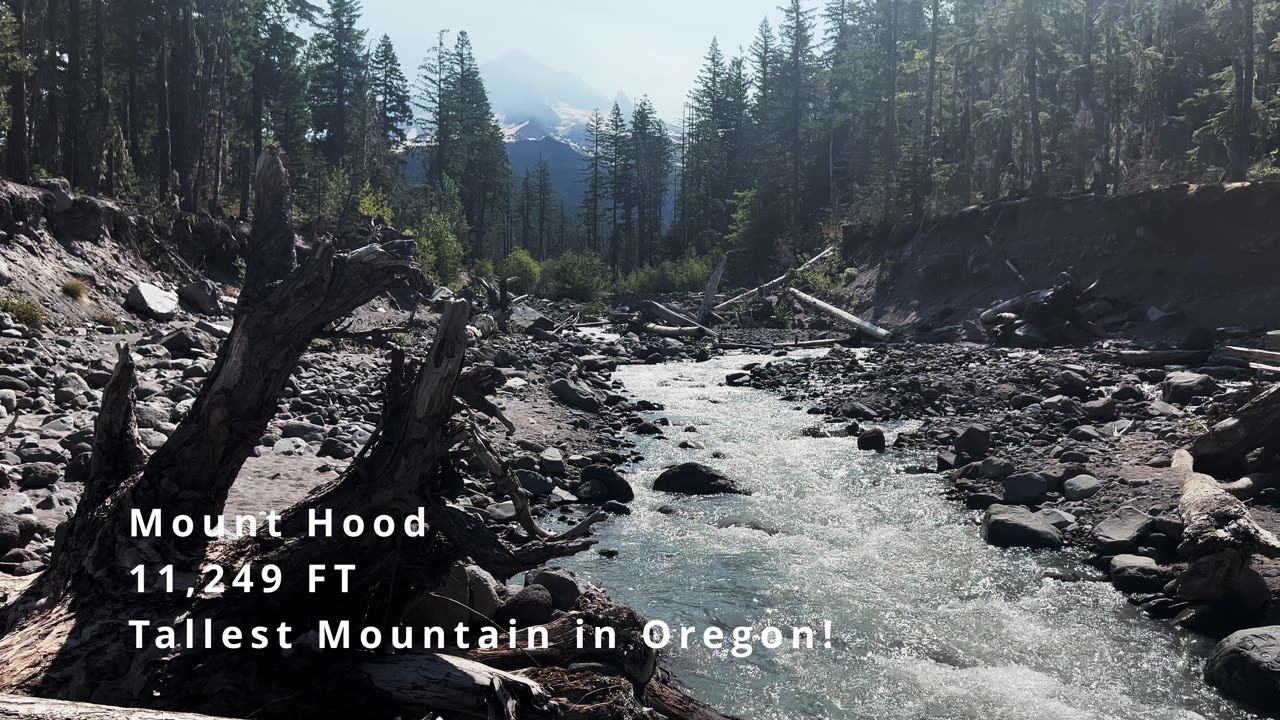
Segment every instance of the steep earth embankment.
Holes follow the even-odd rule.
[[[228,225],[204,215],[159,211],[144,216],[138,209],[104,198],[68,194],[64,181],[47,181],[42,188],[0,180],[0,298],[31,300],[41,305],[52,322],[100,322],[124,313],[121,306],[129,289],[138,282],[152,283],[162,287],[179,286],[207,274],[222,278],[237,273],[235,265],[243,241]],[[64,285],[76,280],[87,289],[80,298],[65,292]]]
[[[885,325],[948,325],[973,316],[973,310],[1033,289],[1050,287],[1059,273],[1072,269],[1084,285],[1098,280],[1101,293],[1117,300],[1112,317],[1099,317],[1110,329],[1122,326],[1125,320],[1147,319],[1149,308],[1185,316],[1186,325],[1208,327],[1232,326],[1256,329],[1275,325],[1280,318],[1280,289],[1273,270],[1280,264],[1280,181],[1226,185],[1180,185],[1116,197],[1082,196],[1020,199],[972,207],[950,215],[920,221],[907,219],[892,226],[848,226],[843,233],[843,252],[848,265],[860,271],[854,288],[859,310]],[[1008,263],[1026,278],[1025,286]]]

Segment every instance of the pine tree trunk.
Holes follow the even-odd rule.
[[[1235,108],[1229,164],[1225,179],[1231,182],[1247,181],[1252,141],[1252,121],[1255,71],[1254,46],[1255,21],[1254,0],[1231,0],[1236,14],[1239,30],[1239,46],[1238,55],[1234,63],[1236,79],[1234,104]]]
[[[82,9],[81,0],[70,0],[68,11],[68,37],[67,90],[68,106],[66,129],[64,140],[63,172],[73,187],[82,187],[80,148],[82,144],[82,131],[80,120],[83,106],[82,91]]]
[[[1036,0],[1024,0],[1027,63],[1026,70],[1031,136],[1031,161],[1032,165],[1031,192],[1039,195],[1045,191],[1042,143],[1042,132],[1040,119],[1039,78],[1038,62],[1040,14]]]
[[[162,202],[167,203],[175,190],[172,186],[171,177],[173,173],[173,153],[172,126],[170,108],[169,77],[169,64],[170,48],[167,42],[161,46],[157,56],[156,65],[157,134],[156,143],[157,189]]]
[[[6,147],[6,165],[7,173],[11,179],[21,183],[29,182],[30,176],[30,163],[28,129],[28,111],[27,74],[24,68],[18,68],[11,72],[11,84],[9,96],[11,114]],[[26,58],[26,0],[12,0],[12,9],[16,50],[19,57]]]
[[[924,120],[924,127],[919,156],[920,167],[916,185],[916,197],[913,205],[919,213],[926,210],[927,196],[932,192],[933,182],[932,174],[933,162],[934,110],[937,80],[937,63],[939,20],[939,0],[932,0],[931,17],[930,44],[928,63],[929,69]]]
[[[135,172],[139,172],[143,165],[143,154],[141,136],[140,99],[139,95],[140,55],[139,49],[142,41],[140,12],[137,0],[129,0],[126,4],[128,11],[128,33],[127,38],[130,45],[126,50],[127,58],[127,79],[125,109],[125,131],[129,155]]]
[[[898,79],[898,48],[897,27],[898,15],[897,0],[885,0],[887,34],[886,41],[886,61],[885,122],[882,154],[885,162],[884,185],[886,219],[891,219],[895,203],[897,164],[897,107]]]

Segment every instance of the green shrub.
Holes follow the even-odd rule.
[[[638,268],[621,279],[617,285],[618,292],[648,294],[704,290],[714,268],[714,263],[706,257],[689,256],[679,260],[667,260],[658,265]]]
[[[495,276],[494,265],[492,261],[487,259],[478,259],[473,262],[471,269],[474,276],[487,278]]]
[[[129,322],[122,320],[111,312],[103,310],[94,315],[92,319],[97,326],[110,328],[113,334],[126,334],[137,330],[136,326]]]
[[[539,287],[542,295],[550,300],[567,299],[588,303],[598,300],[607,294],[609,272],[603,262],[597,256],[573,253],[568,253],[559,257],[542,262],[542,275]]]
[[[17,322],[30,327],[42,327],[47,321],[47,316],[42,306],[29,298],[9,297],[0,299],[0,312],[8,313]]]
[[[78,301],[82,301],[86,299],[89,293],[90,287],[86,282],[78,279],[72,279],[63,283],[61,289],[64,295]]]
[[[414,233],[417,246],[417,258],[421,269],[438,282],[448,285],[456,284],[458,274],[461,269],[466,250],[457,236],[455,224],[441,211],[432,211]]]
[[[543,270],[540,265],[529,253],[525,248],[517,247],[500,264],[498,270],[502,278],[518,278],[516,290],[523,292],[530,292],[538,288]]]
[[[389,226],[392,224],[393,212],[390,202],[385,194],[372,188],[370,184],[366,182],[359,203],[359,211],[362,215],[372,218],[382,218],[385,224]]]

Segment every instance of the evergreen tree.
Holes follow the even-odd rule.
[[[603,136],[606,130],[604,117],[598,109],[591,113],[584,130],[586,153],[583,182],[584,186],[583,200],[580,212],[580,220],[587,251],[600,253],[604,251],[602,236],[605,223],[604,204],[607,194],[606,186],[608,181],[603,150],[605,140]]]
[[[317,144],[322,155],[331,166],[335,166],[347,156],[359,118],[353,110],[361,105],[363,100],[358,88],[365,71],[365,43],[366,31],[358,27],[361,11],[360,0],[329,0],[329,6],[309,44],[309,67],[307,93]]]
[[[378,42],[369,65],[372,104],[376,111],[376,127],[380,137],[394,146],[405,141],[405,126],[413,119],[408,85],[390,37],[384,34]]]

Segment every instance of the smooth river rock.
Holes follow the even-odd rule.
[[[1280,707],[1280,626],[1273,625],[1246,629],[1236,632],[1219,642],[1206,662],[1204,672],[1206,681],[1225,695],[1258,708],[1273,711]]]
[[[988,508],[983,519],[981,532],[984,540],[990,544],[1000,547],[1019,547],[1056,549],[1064,545],[1060,531],[1045,518],[1035,514],[1024,506],[996,504]]]
[[[734,482],[721,472],[706,465],[691,462],[674,466],[663,471],[655,481],[653,487],[655,491],[692,495],[731,494],[749,494],[748,492],[738,488]]]

